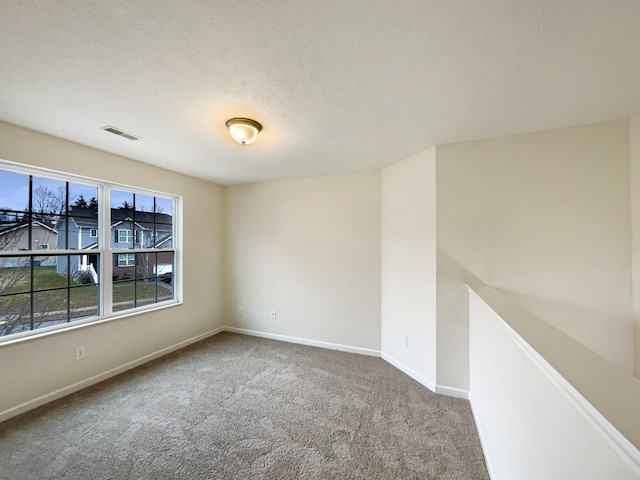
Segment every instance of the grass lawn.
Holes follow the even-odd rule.
[[[30,267],[13,267],[11,268],[4,268],[0,269],[0,283],[1,293],[16,293],[30,290]],[[65,276],[57,274],[55,266],[40,266],[34,268],[34,289],[39,290],[62,287],[66,287],[67,280]],[[78,282],[72,281],[71,285],[78,285]]]
[[[34,290],[33,299],[35,316],[43,322],[62,320],[66,321],[67,309],[67,294],[69,294],[71,314],[72,318],[96,315],[98,302],[98,286],[94,284],[83,285],[73,279],[70,284],[72,288],[67,292],[67,277],[56,272],[56,267],[44,267],[35,267],[33,280]],[[0,294],[5,296],[0,296],[0,328],[9,321],[22,323],[29,321],[31,298],[29,294],[31,281],[29,268],[14,267],[0,269]],[[160,281],[131,280],[113,283],[113,311],[128,309],[134,307],[134,297],[138,306],[156,303],[156,289],[158,301],[168,300],[172,298],[172,286]]]

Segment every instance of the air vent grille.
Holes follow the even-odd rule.
[[[126,138],[130,140],[138,140],[142,139],[142,137],[132,134],[125,132],[122,130],[118,128],[111,126],[105,126],[100,128],[106,131],[120,136]]]

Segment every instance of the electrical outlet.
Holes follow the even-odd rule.
[[[402,346],[404,347],[408,347],[408,336],[406,335],[402,335]]]
[[[277,318],[276,311],[275,309],[272,309],[270,314],[270,318],[272,319],[276,319]]]
[[[244,311],[243,307],[238,307],[238,314],[241,318],[242,317],[244,316]]]
[[[84,346],[79,346],[77,347],[76,348],[75,359],[77,360],[81,360],[85,358],[86,355],[85,348]]]

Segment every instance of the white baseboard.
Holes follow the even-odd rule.
[[[469,392],[466,390],[454,387],[447,386],[441,385],[436,385],[436,393],[452,397],[466,399],[464,400],[469,400]]]
[[[380,351],[376,350],[346,345],[320,341],[288,336],[234,327],[228,327],[226,326],[222,328],[225,331],[275,340],[304,345],[358,354],[376,357],[380,357]]]
[[[4,421],[50,402],[71,394],[136,367],[214,335],[223,331],[225,327],[220,327],[183,341],[144,356],[115,368],[94,376],[59,389],[0,412],[0,422]]]
[[[457,398],[468,400],[469,392],[466,390],[448,386],[438,385],[430,380],[419,374],[412,369],[386,353],[382,352],[381,357],[386,361],[412,378],[427,388],[435,393]]]
[[[416,372],[412,369],[397,360],[386,353],[382,352],[381,357],[383,359],[415,380],[433,392],[436,392],[436,384]]]

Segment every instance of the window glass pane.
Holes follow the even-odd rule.
[[[111,208],[114,209],[126,210],[131,211],[133,208],[133,193],[129,192],[119,191],[121,190],[112,189],[110,192],[111,204]]]
[[[70,210],[75,209],[77,210],[76,214],[92,217],[94,212],[96,212],[98,208],[98,188],[95,186],[69,182],[69,206]]]
[[[114,270],[114,279],[120,280],[121,279],[133,279],[134,277],[135,254],[116,254],[114,257],[115,268],[116,266],[118,268]],[[122,277],[117,279],[116,276]]]
[[[99,289],[97,285],[83,285],[83,286],[71,288],[70,293],[70,299],[71,303],[70,316],[73,319],[79,319],[99,315]]]
[[[33,313],[34,329],[38,328],[42,328],[58,324],[67,322],[67,288],[45,291],[33,292]]]
[[[19,227],[28,221],[28,214],[24,211],[14,211],[0,207],[0,250],[12,250],[2,246],[11,243],[6,239],[15,237],[5,237],[3,236],[14,231],[16,227]]]
[[[24,215],[19,222],[10,225],[6,224],[5,227],[0,230],[0,251],[16,251],[29,249],[29,230],[28,217]]]
[[[72,278],[72,285],[95,285],[99,283],[99,253],[89,253],[83,255],[71,256],[72,271],[74,272]]]
[[[68,283],[67,272],[67,259],[70,257],[64,256],[38,256],[33,258],[33,291],[52,289],[55,288],[66,288]]]
[[[173,202],[167,199],[156,197],[156,210],[157,212],[155,217],[156,227],[156,236],[155,248],[173,248]]]
[[[171,224],[157,223],[156,226],[155,240],[154,247],[161,249],[173,248],[173,237],[172,226]]]
[[[155,277],[156,265],[156,253],[140,253],[136,255],[136,278],[138,279],[142,278],[146,279],[150,279]]]
[[[4,170],[0,170],[0,210],[4,211],[23,212],[27,211],[29,203],[29,175],[11,172]]]
[[[86,249],[99,248],[97,236],[99,217],[98,191],[97,187],[93,186],[76,183],[69,183],[69,190],[70,203],[69,208],[69,248],[74,249]]]
[[[30,313],[31,303],[31,295],[28,293],[24,294],[0,295],[0,336],[8,335],[22,332],[31,329],[31,317]]]
[[[34,176],[33,179],[32,201],[33,219],[41,222],[49,226],[53,227],[55,223],[52,218],[66,212],[66,182],[47,178]]]
[[[111,244],[111,248],[134,248],[133,237],[133,193],[125,192],[118,190],[111,190],[111,231],[109,235]]]
[[[50,243],[49,249],[61,249],[59,250],[67,249],[70,242],[69,240],[73,241],[77,236],[77,231],[74,227],[72,232],[68,230],[68,226],[69,222],[68,217],[64,216],[59,216],[56,225],[54,226],[55,234],[55,242]],[[71,223],[71,224],[73,228],[73,223]]]
[[[141,306],[156,303],[156,283],[155,279],[138,279],[136,283],[136,306]]]
[[[31,283],[31,265],[29,257],[0,257],[0,295],[25,292],[29,292]],[[1,317],[3,312],[0,312]]]
[[[133,239],[133,213],[134,197],[132,193],[115,190],[111,190],[111,225],[110,240],[112,248],[121,249],[125,249],[134,248]]]
[[[172,200],[160,197],[155,197],[156,201],[156,213],[161,213],[170,216],[172,215],[173,206],[173,202]]]
[[[136,248],[152,248],[154,241],[154,197],[141,194],[135,194],[135,220],[134,224],[135,234],[135,244]]]
[[[80,271],[77,278],[75,278],[76,282],[82,285],[95,285],[100,283],[100,256],[98,252],[92,253],[87,251],[87,255],[80,255]]]
[[[174,283],[173,279],[174,263],[174,252],[161,252],[157,254],[156,271],[158,280],[157,284],[158,298],[158,302],[174,299]]]
[[[157,255],[154,253],[138,253],[136,257],[136,306],[141,306],[156,303],[156,259]]]
[[[113,305],[112,309],[114,312],[129,309],[134,307],[135,295],[135,285],[133,280],[122,280],[120,281],[114,281],[112,287]]]
[[[135,194],[135,207],[136,215],[139,213],[154,213],[154,197],[142,194]]]
[[[29,237],[29,232],[28,228],[16,230],[15,233],[20,232],[21,237],[20,244],[25,246],[25,249],[40,250],[56,249],[58,245],[58,231],[60,227],[59,216],[55,215],[47,215],[47,224],[40,220],[33,220],[31,224],[31,243],[30,248],[28,243]],[[42,248],[44,244],[46,247]]]

